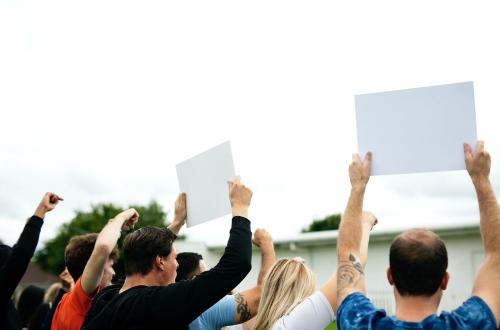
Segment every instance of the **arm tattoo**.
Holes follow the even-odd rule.
[[[337,299],[339,304],[346,297],[348,293],[348,289],[355,287],[363,278],[364,274],[363,268],[360,262],[351,254],[349,256],[349,261],[341,261],[339,264],[337,274]]]
[[[362,266],[360,262],[356,260],[356,259],[351,253],[349,256],[349,260],[352,264],[355,269],[362,275],[364,275],[363,267]]]
[[[235,295],[236,308],[237,314],[238,314],[240,319],[239,322],[242,323],[250,319],[251,317],[250,310],[249,312],[248,304],[242,295],[238,293],[238,294]]]

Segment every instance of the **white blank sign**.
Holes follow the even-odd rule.
[[[358,148],[361,158],[368,151],[372,151],[373,156],[371,175],[397,174],[465,169],[463,153],[463,143],[467,142],[474,148],[476,141],[476,127],[473,82],[452,84],[360,95],[355,96]]]
[[[187,223],[188,227],[208,221],[231,213],[231,207],[229,199],[229,191],[227,182],[234,179],[235,173],[230,144],[226,142],[191,158],[181,163],[176,166],[179,185],[181,191],[186,193],[187,215]]]

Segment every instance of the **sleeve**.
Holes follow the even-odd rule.
[[[56,309],[52,319],[51,328],[54,329],[64,329],[70,324],[75,324],[78,322],[82,323],[85,316],[91,307],[92,299],[96,292],[92,295],[87,295],[83,290],[81,286],[81,278],[79,278],[75,284],[74,289],[63,296]]]
[[[354,292],[347,296],[340,305],[337,312],[337,330],[348,329],[367,328],[369,329],[374,328],[377,321],[386,317],[386,312],[382,309],[377,309],[366,296],[358,292]]]
[[[244,327],[242,323],[240,324],[238,324],[230,326],[223,327],[221,330],[244,330]]]
[[[478,296],[473,296],[467,300],[458,308],[449,313],[443,312],[440,317],[445,320],[445,328],[456,329],[497,329],[495,317],[486,303]]]
[[[235,305],[236,307],[235,299],[233,295],[228,295],[223,298],[217,303],[207,310],[205,313],[211,311],[212,309],[214,310],[213,314],[214,318],[210,324],[213,324],[212,328],[216,328],[219,329],[225,326],[233,325],[235,322]]]
[[[81,276],[75,284],[73,291],[68,293],[68,298],[67,303],[71,304],[76,310],[81,311],[87,312],[90,307],[92,300],[96,293],[97,293],[98,289],[97,289],[90,295],[86,293],[83,289],[81,285]]]
[[[204,329],[219,329],[225,326],[232,325],[235,323],[235,300],[233,295],[227,295],[203,313],[189,325],[189,330]]]
[[[26,224],[17,242],[13,247],[10,255],[0,270],[0,306],[4,306],[9,300],[18,284],[24,275],[38,243],[40,231],[44,220],[36,216],[32,216]]]
[[[217,265],[213,268],[206,272],[202,273],[190,281],[182,281],[163,288],[155,290],[151,297],[152,302],[160,306],[169,306],[176,311],[176,318],[179,323],[189,324],[201,314],[225,296],[239,284],[251,270],[251,250],[252,246],[251,239],[250,223],[248,219],[241,217],[233,217],[229,240],[223,255]],[[162,319],[162,314],[156,316]],[[176,297],[174,302],[172,296]]]
[[[314,329],[323,329],[329,325],[335,318],[332,308],[327,299],[321,291],[317,291],[298,305],[287,315],[279,319],[276,325],[277,327],[289,330]]]

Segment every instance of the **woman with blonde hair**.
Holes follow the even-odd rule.
[[[265,280],[257,315],[254,321],[253,330],[295,329],[299,330],[308,329],[323,329],[334,320],[337,307],[336,287],[337,277],[335,272],[319,291],[315,291],[316,285],[315,274],[306,265],[301,258],[279,259],[269,271]],[[366,263],[368,249],[369,235],[372,228],[378,221],[373,214],[363,211],[362,220],[362,238],[360,259],[362,264]]]

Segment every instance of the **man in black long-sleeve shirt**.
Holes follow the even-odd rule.
[[[177,265],[175,249],[172,245],[175,236],[170,230],[153,227],[144,227],[126,237],[123,247],[125,262],[126,281],[122,286],[113,286],[102,290],[94,299],[93,304],[85,319],[82,329],[90,330],[103,329],[186,329],[194,319],[222,298],[242,281],[251,269],[251,238],[250,223],[248,219],[248,209],[252,195],[251,190],[242,185],[238,177],[230,185],[230,198],[233,216],[229,240],[223,256],[215,267],[192,280],[175,283]],[[182,219],[186,218],[185,204],[182,208],[184,213]],[[176,213],[180,210],[176,208]]]
[[[0,329],[20,329],[20,324],[15,311],[11,298],[18,284],[22,278],[32,257],[38,242],[40,232],[43,222],[46,213],[54,209],[55,207],[62,198],[52,193],[46,193],[37,208],[33,216],[27,222],[16,244],[11,248],[5,245],[0,246],[1,253],[0,266]]]

